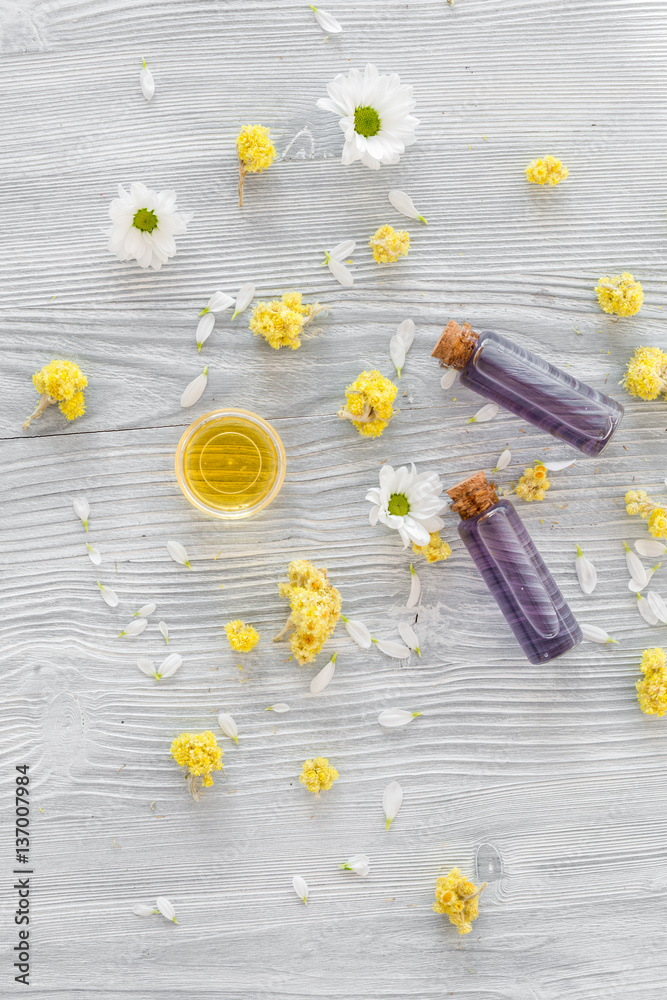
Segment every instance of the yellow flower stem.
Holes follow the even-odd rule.
[[[49,405],[55,404],[58,401],[46,394],[43,394],[33,412],[22,425],[22,429],[27,429],[33,420],[38,419]]]
[[[245,164],[239,157],[239,180],[238,185],[239,207],[243,207],[244,182],[247,171]]]
[[[273,642],[280,642],[287,633],[294,627],[291,614],[288,618],[284,627],[278,635],[274,637]]]

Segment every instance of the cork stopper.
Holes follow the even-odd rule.
[[[464,368],[472,355],[478,340],[478,335],[471,328],[467,322],[462,325],[457,324],[455,320],[450,319],[431,355],[440,359],[441,365],[460,370]]]
[[[498,502],[498,497],[495,490],[495,484],[487,482],[484,471],[479,471],[446,491],[453,501],[452,509],[458,513],[462,519],[467,519],[483,512]]]

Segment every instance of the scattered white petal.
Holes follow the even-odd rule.
[[[650,590],[647,594],[647,600],[651,609],[656,616],[663,624],[667,624],[667,606],[661,595]]]
[[[410,567],[411,579],[411,584],[410,591],[406,605],[407,608],[414,608],[419,602],[421,594],[421,582],[419,577],[411,563]]]
[[[151,603],[142,606],[134,613],[133,617],[149,617],[156,609],[156,604],[151,602]]]
[[[255,294],[255,285],[251,281],[241,286],[237,295],[234,312],[232,316],[232,320],[246,309],[252,300]]]
[[[86,543],[90,560],[95,565],[100,565],[102,561],[102,557],[100,552],[97,548],[93,546],[88,543]]]
[[[390,357],[396,369],[399,378],[400,378],[402,369],[405,363],[406,355],[404,342],[402,340],[398,335],[394,335],[391,339],[390,344]]]
[[[312,680],[310,684],[310,690],[311,694],[319,694],[327,687],[333,678],[335,670],[335,663],[337,656],[335,652],[330,660],[325,666]]]
[[[403,790],[398,782],[392,781],[384,790],[382,802],[383,809],[386,819],[386,829],[389,830],[391,823],[397,815],[401,807],[403,798]]]
[[[199,352],[203,344],[209,337],[215,325],[215,315],[211,312],[207,312],[200,318],[196,332],[196,341]]]
[[[152,676],[156,680],[160,679],[155,669],[154,661],[143,658],[139,658],[137,661],[137,665],[142,672],[148,676]]]
[[[234,305],[235,299],[231,296],[221,291],[216,291],[207,303],[204,312],[208,312],[216,314]]]
[[[350,620],[343,616],[341,616],[348,634],[359,647],[363,649],[369,649],[372,642],[372,638],[370,632],[364,624],[358,621]]]
[[[647,572],[637,554],[632,551],[625,541],[624,543],[626,563],[630,576],[637,584],[641,590],[648,584]]]
[[[400,323],[397,329],[396,335],[401,339],[404,345],[406,353],[410,348],[414,340],[416,328],[413,320],[408,318]]]
[[[646,571],[646,576],[645,583],[641,584],[632,578],[628,582],[628,588],[633,592],[638,593],[645,589],[648,585],[655,572],[660,568],[661,564],[659,562],[656,566]]]
[[[442,375],[440,382],[441,388],[445,391],[452,387],[456,379],[458,372],[456,368],[450,368]]]
[[[90,512],[90,505],[85,497],[75,498],[73,502],[73,507],[76,514],[81,520],[83,523],[85,530],[88,531],[88,519]]]
[[[134,637],[140,635],[146,628],[148,623],[145,618],[133,618],[121,633],[118,634],[118,637],[126,636],[129,637]]]
[[[166,679],[172,676],[181,667],[183,660],[181,654],[173,653],[168,655],[157,670],[158,677]]]
[[[377,645],[378,649],[386,655],[398,659],[404,659],[410,656],[410,648],[393,641],[372,639],[372,642]]]
[[[156,912],[155,908],[146,904],[141,903],[133,904],[132,911],[135,915],[143,917],[152,915]]]
[[[597,573],[595,568],[591,561],[584,555],[579,545],[577,545],[577,555],[575,561],[575,567],[580,587],[584,594],[589,595],[594,591],[597,584]]]
[[[481,407],[466,423],[479,422],[488,422],[495,418],[499,410],[498,404],[490,403]]]
[[[106,604],[114,609],[118,605],[119,599],[116,593],[109,587],[97,581],[97,585]]]
[[[341,32],[343,30],[341,24],[330,14],[317,8],[313,5],[309,5],[311,8],[321,28],[326,32],[332,34]]]
[[[505,449],[500,455],[496,466],[493,470],[493,472],[497,472],[503,470],[509,466],[511,462],[511,452],[509,449]]]
[[[297,896],[302,900],[304,904],[307,904],[308,891],[308,883],[300,876],[294,876],[292,882],[293,889]]]
[[[340,261],[328,254],[325,261],[331,273],[341,286],[346,287],[351,287],[354,283],[354,278],[348,267]]]
[[[638,610],[643,619],[650,625],[657,625],[659,620],[653,609],[647,600],[638,593],[638,602],[637,604]]]
[[[346,258],[352,255],[356,247],[356,242],[352,240],[348,240],[340,243],[329,252],[329,256],[339,261],[343,261]]]
[[[176,541],[170,540],[167,544],[167,548],[170,555],[173,560],[182,565],[184,565],[191,569],[186,550],[182,544]]]
[[[570,459],[572,460],[554,461],[544,461],[540,460],[540,463],[548,470],[554,472],[560,471],[575,464],[576,459]]]
[[[650,558],[663,555],[667,552],[667,546],[657,540],[651,539],[638,539],[634,544],[636,550],[641,556]]]
[[[166,643],[169,644],[169,638],[168,627],[164,621],[159,621],[158,627],[160,632],[164,638]]]
[[[140,84],[143,95],[148,102],[150,102],[155,93],[155,84],[153,76],[144,59],[142,60],[143,64],[140,74]]]
[[[419,640],[415,632],[409,624],[402,622],[398,624],[398,630],[401,637],[408,647],[416,651],[419,656],[421,656]]]
[[[580,623],[580,626],[584,639],[593,642],[602,644],[617,643],[618,641],[610,637],[606,631],[596,626],[588,624]]]
[[[206,366],[201,374],[188,384],[181,397],[180,404],[182,408],[187,408],[192,406],[199,400],[206,388],[208,378],[207,374],[208,370],[208,366]]]
[[[218,723],[224,735],[233,740],[238,745],[238,727],[232,716],[222,711],[218,716]]]
[[[285,703],[278,703],[273,705],[269,706],[264,710],[268,711],[272,711],[281,714],[291,711],[289,705]]]
[[[378,722],[382,727],[391,728],[403,726],[411,722],[413,718],[423,715],[419,712],[410,712],[398,709],[386,709],[381,712],[378,717]]]
[[[352,872],[361,877],[367,876],[370,869],[370,860],[368,856],[364,854],[356,854],[347,859],[344,863],[338,866],[343,870]]]
[[[176,923],[178,923],[174,906],[169,900],[161,896],[156,898],[156,906],[160,913],[167,919]]]
[[[400,214],[405,216],[422,222],[428,224],[425,218],[419,214],[410,196],[406,193],[395,189],[388,192],[388,197],[391,204]]]

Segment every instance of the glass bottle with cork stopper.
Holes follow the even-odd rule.
[[[530,662],[536,664],[546,662],[565,653],[579,644],[583,638],[581,630],[513,505],[507,500],[498,498],[494,484],[487,482],[484,472],[479,471],[446,491],[453,500],[452,509],[462,517],[457,531]]]
[[[624,408],[616,401],[493,331],[474,332],[467,323],[460,325],[452,319],[448,323],[432,353],[443,365],[457,369],[462,384],[590,456],[598,455],[605,448],[621,420]]]

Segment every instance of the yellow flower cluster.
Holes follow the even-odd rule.
[[[259,302],[253,311],[249,327],[254,334],[262,337],[276,350],[286,345],[295,351],[301,344],[301,336],[304,328],[323,308],[317,303],[310,305],[303,305],[301,293],[295,292],[284,293],[282,299],[269,302]]]
[[[217,745],[215,736],[210,730],[199,733],[183,733],[174,739],[171,745],[171,754],[179,766],[188,768],[190,789],[195,798],[199,777],[204,786],[211,786],[213,782],[211,771],[221,769],[223,752]]]
[[[333,631],[340,614],[342,602],[340,592],[328,582],[325,569],[318,569],[308,560],[295,560],[289,563],[288,571],[289,583],[279,583],[279,593],[289,599],[291,610],[285,629],[274,641],[278,641],[287,630],[293,630],[290,636],[290,648],[297,661],[302,665],[313,660]]]
[[[648,531],[654,537],[662,539],[667,538],[667,512],[664,508],[657,505],[647,494],[644,490],[632,490],[625,493],[626,512],[632,516],[639,514],[643,520],[648,518]]]
[[[667,658],[665,652],[662,648],[657,647],[644,650],[640,667],[645,676],[636,683],[639,704],[642,711],[647,714],[661,716],[667,711]]]
[[[231,647],[235,650],[241,652],[249,652],[256,646],[260,638],[258,632],[251,626],[240,620],[235,620],[228,623],[225,627],[226,634]]]
[[[243,127],[236,140],[237,153],[246,171],[253,173],[268,169],[276,156],[276,150],[270,139],[270,129],[260,125],[247,125]]]
[[[546,491],[551,485],[547,477],[547,471],[544,465],[538,462],[534,467],[526,468],[515,489],[516,494],[527,502],[538,501],[543,499]]]
[[[410,247],[410,237],[407,231],[398,231],[388,224],[379,228],[370,239],[369,244],[373,251],[373,257],[379,263],[394,263],[401,257],[407,255]]]
[[[393,405],[398,389],[396,385],[376,370],[363,371],[353,383],[346,388],[346,405],[337,412],[340,419],[349,419],[361,435],[371,437],[380,436],[394,414]]]
[[[452,551],[448,543],[440,538],[439,532],[431,532],[428,545],[419,546],[414,543],[412,545],[413,551],[417,553],[422,554],[429,563],[446,560],[451,555]]]
[[[627,370],[622,383],[629,393],[645,400],[652,400],[656,398],[662,393],[667,393],[667,353],[656,347],[638,347],[627,365]]]
[[[462,876],[459,868],[453,868],[448,874],[437,878],[435,892],[436,901],[432,907],[435,912],[448,915],[450,922],[457,927],[459,934],[469,933],[472,929],[472,923],[478,916],[478,898],[487,883],[483,883],[478,887]]]
[[[600,279],[595,289],[601,309],[606,313],[626,317],[635,315],[640,309],[644,300],[642,286],[629,272],[625,272],[620,275],[612,276],[605,276]]]
[[[338,772],[334,767],[329,765],[328,759],[321,757],[305,760],[299,780],[309,791],[318,796],[321,790],[329,790],[334,782],[339,776]]]
[[[85,414],[85,400],[82,390],[87,384],[87,379],[75,363],[57,358],[32,375],[33,383],[41,398],[34,412],[23,424],[24,429],[44,412],[47,406],[58,403],[61,411],[68,420],[73,420]]]
[[[567,168],[563,165],[562,161],[550,155],[531,161],[525,169],[525,174],[528,181],[535,184],[542,185],[555,186],[567,178],[569,172]]]

